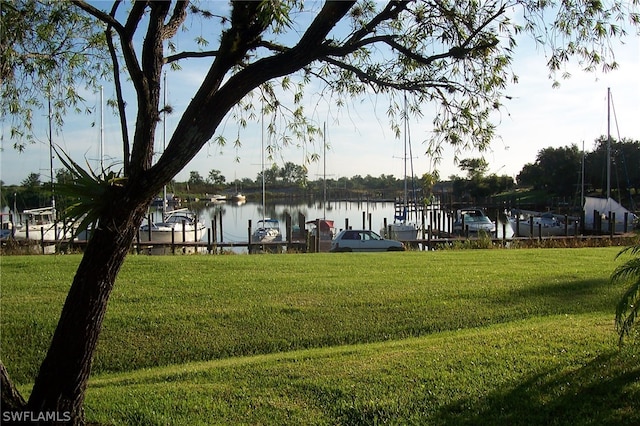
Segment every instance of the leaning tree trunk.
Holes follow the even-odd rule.
[[[1,394],[0,409],[1,421],[5,420],[5,413],[18,412],[24,411],[26,407],[26,403],[22,396],[16,388],[10,379],[7,371],[3,363],[0,360],[0,390]],[[9,414],[9,418],[11,418],[11,414]]]
[[[49,349],[40,369],[27,405],[28,410],[35,413],[57,413],[59,417],[70,418],[70,424],[84,424],[83,404],[94,352],[96,348],[108,302],[117,275],[130,248],[139,226],[143,219],[148,205],[146,200],[130,204],[116,202],[113,210],[104,213],[100,220],[100,225],[89,242],[66,299]]]

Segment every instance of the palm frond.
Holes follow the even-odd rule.
[[[113,192],[114,188],[123,186],[127,178],[120,175],[120,172],[113,172],[110,167],[97,174],[87,165],[87,171],[74,161],[62,150],[56,147],[56,152],[60,160],[72,176],[71,182],[58,184],[54,187],[58,193],[67,197],[73,201],[62,213],[62,219],[73,226],[73,238],[90,227],[97,229],[99,219],[102,213],[112,208]]]
[[[619,338],[619,345],[623,344],[624,340],[636,323],[640,307],[640,257],[636,257],[629,260],[624,264],[616,268],[611,277],[610,281],[614,283],[618,282],[628,284],[628,287],[616,306],[616,312],[615,323]],[[640,244],[624,248],[617,256],[618,257],[624,253],[630,252],[631,254],[636,256],[640,254]]]

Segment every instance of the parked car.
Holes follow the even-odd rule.
[[[332,241],[330,251],[333,252],[352,252],[395,251],[402,251],[406,249],[401,242],[383,238],[378,234],[369,230],[354,230],[350,229],[341,231]]]

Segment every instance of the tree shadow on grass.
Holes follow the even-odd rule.
[[[438,424],[479,425],[640,425],[640,363],[637,356],[637,351],[625,350],[602,355],[577,370],[567,371],[550,371],[534,376],[514,387],[493,392],[482,398],[468,398],[442,407],[436,417]]]
[[[496,307],[522,304],[529,310],[533,310],[537,313],[558,314],[571,313],[578,314],[599,311],[609,311],[613,314],[615,305],[620,294],[607,280],[579,280],[575,281],[568,279],[565,281],[561,281],[528,286],[524,289],[516,289],[500,295],[494,301]]]

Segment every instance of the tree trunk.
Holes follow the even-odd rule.
[[[108,302],[116,277],[123,263],[146,211],[149,199],[136,203],[116,203],[114,210],[104,213],[100,220],[100,228],[95,230],[76,273],[62,310],[60,318],[47,354],[41,366],[27,405],[28,410],[36,414],[43,413],[50,416],[55,412],[58,419],[70,420],[66,424],[84,424],[83,404],[94,352],[96,348]],[[118,201],[127,197],[117,197]]]
[[[25,411],[26,403],[22,396],[15,387],[10,379],[7,371],[3,363],[0,361],[0,389],[1,393],[0,410],[1,419],[0,422],[4,423],[11,418],[11,413]],[[5,413],[7,413],[8,418],[5,418]]]

